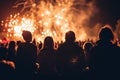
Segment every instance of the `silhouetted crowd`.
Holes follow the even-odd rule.
[[[35,38],[32,42],[32,36],[31,32],[24,30],[22,34],[22,36],[24,40],[24,42],[19,41],[15,42],[16,41],[10,41],[7,45],[1,43],[0,46],[0,80],[120,80],[120,48],[116,43],[118,42],[114,42],[114,35],[112,29],[108,27],[102,27],[99,33],[99,38],[100,39],[95,42],[89,40],[87,41],[80,41],[76,42],[76,37],[74,32],[70,31],[66,32],[65,37],[65,41],[60,43],[59,42],[55,42],[53,38],[50,36],[45,37],[44,42],[41,42],[38,44],[36,44]]]

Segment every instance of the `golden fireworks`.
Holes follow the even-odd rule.
[[[87,39],[87,35],[83,27],[85,23],[85,19],[86,21],[88,18],[88,16],[92,15],[92,12],[93,8],[91,5],[91,3],[86,5],[88,6],[86,7],[90,7],[89,8],[88,12],[86,9],[87,15],[84,10],[79,11],[75,6],[79,4],[84,3],[84,1],[78,3],[73,0],[37,0],[39,1],[33,0],[24,0],[26,1],[21,1],[17,2],[17,4],[13,7],[18,7],[21,5],[24,7],[21,9],[21,13],[25,14],[23,15],[22,15],[19,13],[14,15],[10,15],[10,17],[8,17],[6,21],[3,22],[4,26],[7,28],[8,36],[17,37],[21,37],[21,34],[23,30],[27,30],[32,32],[34,38],[38,41],[43,41],[43,39],[47,36],[51,36],[56,40],[54,41],[59,41],[64,40],[64,36],[66,32],[66,31],[71,30],[75,32],[78,37],[77,40],[83,40]]]

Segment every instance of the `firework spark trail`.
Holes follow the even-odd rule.
[[[71,30],[75,32],[77,37],[77,40],[83,40],[87,39],[88,31],[89,28],[86,27],[87,22],[89,22],[90,17],[94,15],[96,11],[95,12],[94,2],[88,2],[88,3],[84,0],[19,0],[14,7],[18,8],[16,7],[22,6],[21,12],[18,14],[25,14],[23,15],[17,15],[19,16],[13,15],[17,17],[13,18],[10,18],[9,21],[10,21],[9,23],[15,22],[16,20],[16,23],[10,25],[13,26],[11,29],[18,30],[22,31],[22,30],[26,29],[31,31],[34,35],[34,39],[35,38],[38,40],[42,40],[47,36],[49,35],[53,37],[56,41],[63,40],[64,40],[64,35],[66,31]],[[18,34],[16,33],[20,31],[14,31],[15,33],[13,34]],[[86,31],[87,29],[87,33]]]

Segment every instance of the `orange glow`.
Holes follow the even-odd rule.
[[[78,40],[85,41],[83,40],[87,40],[87,35],[84,30],[81,30],[81,33],[79,37],[78,36]]]
[[[21,37],[21,34],[23,30],[27,30],[32,32],[34,38],[39,41],[39,40],[43,41],[46,36],[51,36],[53,37],[55,41],[59,41],[64,40],[65,33],[69,30],[71,30],[75,32],[76,36],[78,36],[77,40],[83,40],[87,39],[87,35],[85,31],[81,26],[84,27],[85,21],[86,20],[90,17],[87,17],[92,15],[93,7],[92,8],[91,3],[86,5],[91,9],[88,9],[87,14],[86,14],[84,10],[81,10],[81,12],[74,7],[70,7],[81,3],[74,2],[74,0],[56,0],[55,2],[51,0],[46,1],[40,0],[39,3],[34,2],[34,0],[26,0],[25,2],[21,2],[14,6],[15,7],[20,7],[18,6],[23,5],[23,9],[20,11],[23,11],[28,8],[30,8],[30,10],[26,11],[23,16],[19,13],[14,15],[10,15],[7,19],[7,20],[3,22],[5,26],[5,27],[9,28],[8,30],[9,34],[11,34],[14,39],[18,37]]]

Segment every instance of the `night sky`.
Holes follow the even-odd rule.
[[[119,18],[120,20],[120,1],[118,0],[94,0],[96,1],[95,4],[98,9],[99,9],[99,13],[97,14],[93,17],[92,18],[91,23],[99,22],[100,23],[104,24],[108,23],[114,26],[116,23]],[[12,7],[14,4],[16,0],[1,0],[0,3],[0,21],[5,19],[5,18],[11,14],[13,14],[19,12],[19,9],[12,8]],[[87,0],[89,1],[91,0]]]
[[[116,23],[119,18],[120,20],[120,1],[118,0],[97,0],[96,5],[99,9],[100,13],[98,14],[99,18],[99,21],[104,24],[107,23],[112,24],[110,25],[115,26]]]

